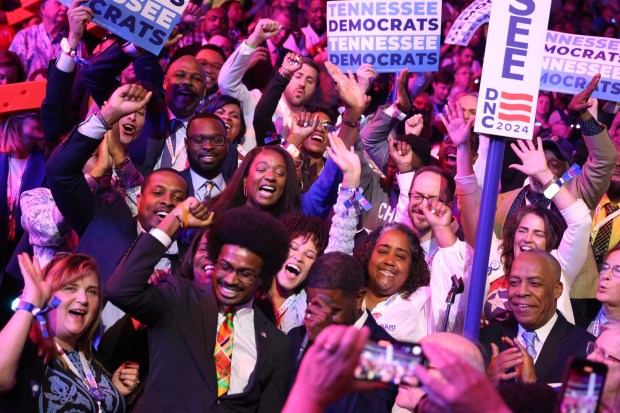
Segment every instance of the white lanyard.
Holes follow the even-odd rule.
[[[276,317],[276,324],[279,325],[279,321],[280,319],[284,314],[295,299],[298,296],[295,294],[287,298],[287,299],[282,305],[279,309],[275,317]]]
[[[166,140],[166,145],[171,157],[171,165],[174,166],[176,162],[176,161],[181,154],[185,147],[184,141],[182,139],[181,145],[176,145],[178,146],[176,152],[173,148],[172,143],[172,136],[169,136]]]
[[[84,373],[86,377],[83,377],[56,341],[57,350],[59,351],[60,356],[70,369],[78,378],[82,379],[88,389],[88,392],[91,397],[98,405],[98,413],[102,413],[101,402],[105,397],[103,391],[99,389],[93,372],[82,351],[79,352],[80,359]]]

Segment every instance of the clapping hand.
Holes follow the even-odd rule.
[[[372,65],[368,63],[365,63],[358,67],[356,71],[357,79],[358,84],[363,92],[363,94],[367,92],[370,86],[371,80],[377,77],[377,73]]]
[[[346,108],[357,108],[362,112],[366,104],[365,94],[358,84],[352,72],[350,70],[346,76],[339,67],[329,61],[325,61],[325,66],[329,74],[336,83],[336,87],[340,98]]]
[[[342,186],[346,188],[355,188],[359,186],[361,174],[361,163],[359,157],[355,152],[353,147],[347,149],[342,139],[335,134],[330,132],[328,136],[330,143],[328,150],[330,157],[343,173],[343,177]]]
[[[18,255],[18,262],[24,281],[24,288],[21,296],[23,300],[32,304],[41,309],[45,307],[50,299],[52,294],[52,287],[44,278],[40,265],[36,257],[32,258],[26,253],[22,253]]]

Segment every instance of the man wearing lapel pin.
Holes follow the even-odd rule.
[[[177,231],[183,228],[203,228],[210,225],[213,218],[204,205],[194,198],[189,198],[174,209],[153,231],[142,236],[118,267],[106,286],[106,291],[114,304],[147,326],[149,338],[150,370],[144,393],[135,411],[161,412],[180,411],[203,412],[276,412],[281,410],[286,398],[289,376],[289,339],[253,307],[253,296],[259,286],[268,284],[287,258],[289,237],[281,223],[261,210],[245,207],[231,209],[215,219],[207,238],[208,253],[216,263],[211,282],[202,284],[174,276],[165,277],[156,287],[147,282],[155,264],[164,252]]]
[[[561,383],[566,362],[571,356],[585,358],[587,343],[594,340],[594,336],[582,329],[568,322],[561,313],[557,311],[557,300],[562,293],[563,286],[560,280],[560,263],[550,254],[540,250],[529,250],[522,253],[514,260],[509,277],[508,297],[516,322],[512,321],[492,323],[480,330],[480,341],[486,349],[491,358],[487,373],[490,379],[496,383],[514,379],[525,382]]]

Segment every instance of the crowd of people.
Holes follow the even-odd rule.
[[[577,94],[539,92],[532,141],[507,140],[502,170],[485,170],[490,137],[474,132],[479,82],[485,64],[486,24],[477,30],[467,47],[443,43],[453,24],[471,1],[443,1],[438,72],[418,72],[414,66],[392,74],[366,63],[347,74],[327,58],[327,0],[210,0],[189,3],[158,56],[112,34],[92,29],[93,12],[87,0],[77,0],[68,8],[57,0],[42,0],[40,10],[5,30],[12,37],[0,54],[0,95],[17,83],[27,91],[45,86],[44,100],[0,111],[0,411],[171,412],[549,412],[560,407],[559,390],[569,361],[578,357],[605,364],[608,371],[598,412],[620,412],[620,103],[593,98],[602,75],[598,74]],[[552,0],[549,30],[619,39],[620,5],[617,0]],[[392,383],[354,379],[366,341],[420,343],[426,362],[390,375]],[[468,303],[484,176],[491,172],[501,176],[483,303]],[[463,338],[466,305],[482,306],[478,344]],[[3,1],[0,26],[19,8],[19,1]]]

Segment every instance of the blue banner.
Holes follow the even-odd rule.
[[[437,0],[405,1],[332,1],[327,3],[328,35],[329,60],[344,70],[355,70],[364,63],[371,63],[377,72],[396,72],[408,67],[411,72],[434,71],[438,70],[440,41],[441,11],[441,2]]]
[[[165,42],[179,20],[189,0],[91,0],[83,5],[87,5],[94,12],[93,22],[128,41],[154,54],[159,54]],[[69,8],[72,4],[72,0],[58,0]]]

